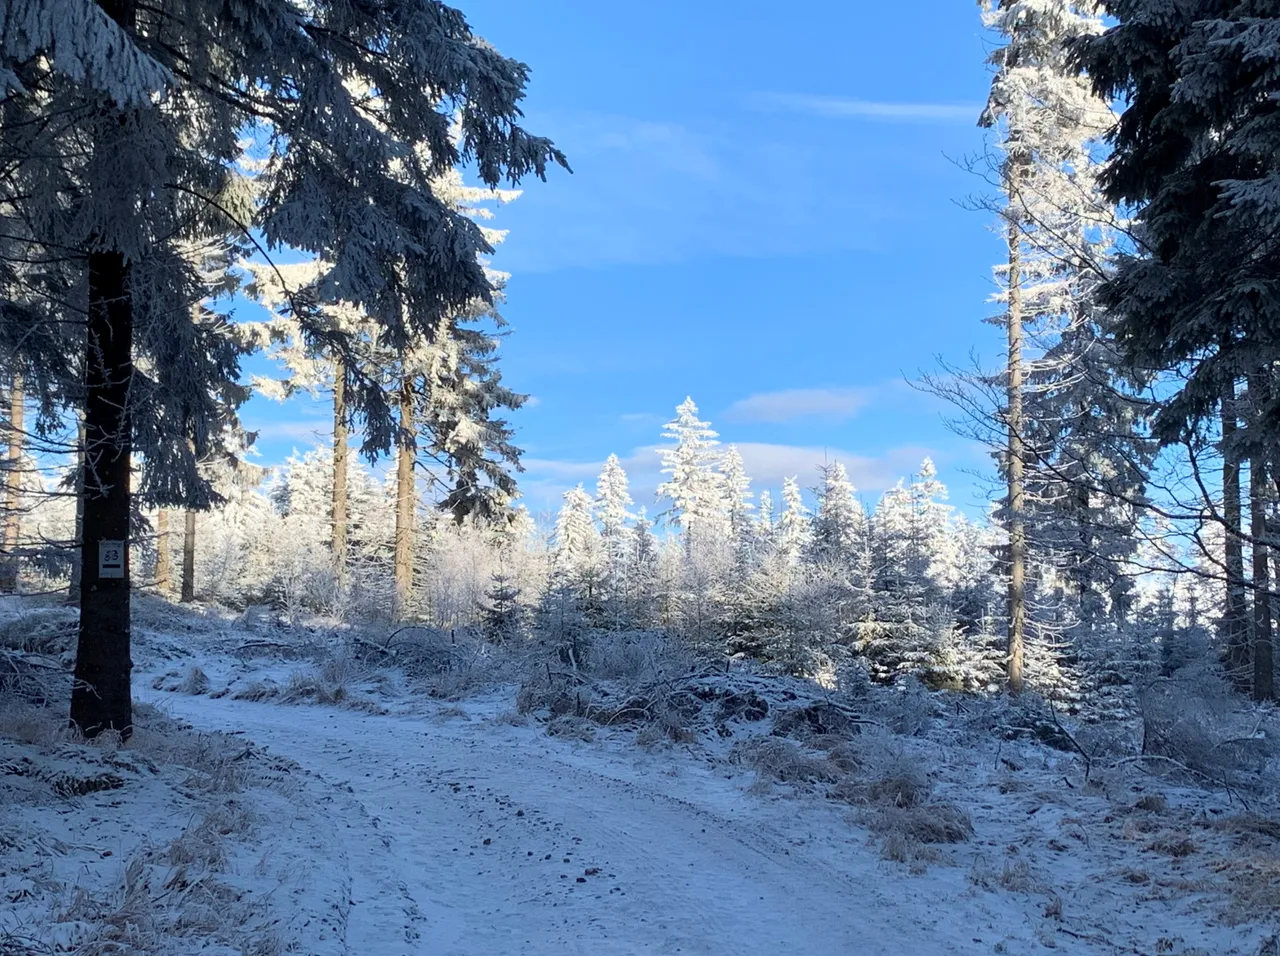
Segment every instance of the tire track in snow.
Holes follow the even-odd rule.
[[[663,791],[663,779],[627,780],[581,765],[590,755],[558,753],[546,738],[510,739],[516,731],[496,725],[442,724],[428,719],[167,695],[160,702],[199,727],[236,730],[309,770],[305,790],[334,808],[332,860],[350,870],[351,894],[346,920],[346,951],[361,956],[491,956],[495,954],[759,954],[937,954],[986,952],[963,935],[935,930],[892,903],[873,882],[860,881],[766,828],[727,816],[712,805],[725,795],[701,793],[698,782],[681,781],[689,800]]]

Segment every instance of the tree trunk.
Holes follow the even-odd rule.
[[[1253,695],[1256,700],[1270,700],[1273,696],[1273,666],[1272,627],[1270,607],[1270,580],[1267,537],[1267,512],[1269,504],[1269,490],[1266,461],[1258,455],[1250,463],[1250,504],[1252,545],[1253,633]]]
[[[1222,635],[1226,650],[1226,662],[1229,676],[1242,691],[1247,690],[1250,680],[1250,654],[1248,613],[1244,572],[1240,464],[1228,453],[1237,429],[1237,415],[1234,384],[1224,398],[1222,411],[1223,459],[1223,491],[1225,593]]]
[[[186,603],[192,602],[195,598],[194,583],[196,536],[196,511],[187,509],[184,516],[183,556],[182,575],[180,597],[181,602]]]
[[[1008,345],[1008,372],[1007,395],[1008,415],[1007,480],[1009,547],[1007,678],[1009,691],[1019,693],[1024,685],[1023,668],[1025,624],[1026,620],[1025,583],[1027,545],[1025,528],[1024,465],[1022,392],[1023,387],[1021,265],[1021,228],[1015,214],[1011,210],[1008,225],[1008,245],[1009,253],[1007,339]],[[1011,203],[1016,202],[1017,166],[1010,175],[1015,181],[1010,191]]]
[[[85,461],[85,429],[83,416],[79,417],[77,432],[76,471],[75,489],[76,499],[72,564],[67,599],[67,603],[78,605],[80,601],[83,563],[84,519]]]
[[[398,620],[405,617],[412,585],[413,520],[416,501],[413,470],[415,448],[413,443],[414,429],[414,417],[412,383],[408,378],[402,382],[400,398],[400,440],[397,462],[397,489],[394,552],[394,583],[395,615]]]
[[[348,440],[347,411],[345,399],[345,367],[340,357],[336,362],[334,386],[333,459],[331,516],[331,535],[334,572],[340,586],[344,580],[347,554],[348,528]]]
[[[172,576],[172,565],[169,535],[169,510],[161,507],[156,514],[156,548],[157,552],[155,582],[155,588],[163,595],[167,595],[171,592]]]
[[[129,268],[122,252],[94,251],[88,254],[89,303],[85,365],[85,474],[79,633],[70,716],[74,725],[90,738],[108,729],[127,737],[132,731],[131,698],[129,537],[132,423],[130,405],[132,366],[132,309]]]
[[[1078,521],[1077,534],[1079,552],[1074,558],[1076,577],[1076,595],[1079,617],[1085,636],[1092,638],[1096,625],[1094,592],[1092,586],[1093,569],[1091,556],[1094,552],[1091,539],[1090,510],[1091,501],[1090,490],[1085,480],[1079,480],[1075,489]]]
[[[21,459],[24,441],[24,421],[25,397],[21,373],[14,373],[10,391],[10,407],[7,439],[8,449],[8,467],[5,484],[5,504],[3,542],[0,548],[0,593],[13,593],[18,590],[19,578],[19,561],[17,555],[21,526]]]

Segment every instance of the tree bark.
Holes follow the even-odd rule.
[[[1025,583],[1027,549],[1025,523],[1023,420],[1023,371],[1022,348],[1023,338],[1021,280],[1021,228],[1015,212],[1010,209],[1008,228],[1008,248],[1009,252],[1007,338],[1008,347],[1007,402],[1008,413],[1007,480],[1009,551],[1007,662],[1007,679],[1009,691],[1019,693],[1024,687],[1023,665],[1026,614]],[[1015,164],[1010,174],[1014,184],[1010,190],[1011,205],[1016,202],[1018,168]]]
[[[169,510],[161,507],[156,514],[156,551],[157,555],[156,564],[155,587],[163,595],[167,595],[171,592],[172,578],[172,564],[169,535]]]
[[[1250,682],[1250,657],[1248,613],[1242,539],[1241,475],[1239,462],[1232,458],[1229,450],[1238,426],[1234,383],[1224,398],[1222,410],[1223,460],[1223,493],[1225,592],[1222,634],[1226,650],[1226,662],[1229,676],[1242,691],[1247,689]]]
[[[89,301],[85,371],[85,474],[79,634],[70,719],[88,738],[110,729],[128,737],[132,730],[131,698],[129,534],[132,426],[129,394],[132,375],[132,307],[128,265],[122,253],[115,251],[92,251],[88,257]],[[101,572],[109,550],[118,546],[119,577],[104,576]]]
[[[348,440],[347,411],[345,397],[345,367],[340,357],[336,362],[334,386],[333,459],[331,517],[331,531],[332,551],[335,575],[339,586],[345,580],[348,534]]]
[[[413,520],[416,502],[413,469],[415,455],[414,436],[414,416],[412,382],[407,378],[402,382],[400,394],[400,441],[397,460],[397,489],[394,552],[394,594],[396,619],[403,620],[406,614],[412,585]]]
[[[196,544],[196,511],[187,509],[184,516],[183,556],[180,602],[187,603],[194,601],[195,596],[194,585],[195,556]]]
[[[79,417],[77,432],[76,473],[75,489],[76,499],[72,565],[66,603],[78,605],[80,601],[83,563],[82,554],[84,535],[85,446],[85,429],[83,416]]]
[[[1269,489],[1266,461],[1260,456],[1255,456],[1250,465],[1250,504],[1252,545],[1253,633],[1253,697],[1260,701],[1273,699],[1273,665],[1272,626],[1270,606],[1270,574],[1267,537],[1267,512],[1269,505]]]
[[[5,483],[5,507],[3,537],[0,551],[0,593],[13,593],[18,590],[19,578],[19,562],[17,554],[21,530],[21,460],[24,442],[24,422],[25,396],[21,373],[14,373],[10,390],[8,437],[8,467]]]

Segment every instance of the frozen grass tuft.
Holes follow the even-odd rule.
[[[969,883],[990,891],[1001,889],[1011,892],[1022,893],[1041,893],[1047,891],[1044,883],[1036,877],[1028,861],[1021,857],[1004,860],[998,868],[993,866],[983,857],[979,856],[975,861],[968,875]]]
[[[933,845],[962,843],[970,839],[974,833],[972,821],[968,814],[953,804],[946,802],[934,802],[908,808],[884,807],[869,815],[867,821],[872,830],[885,835],[896,834],[919,843]]]
[[[276,697],[279,693],[278,689],[259,681],[254,681],[231,694],[233,700],[261,701]]]
[[[1161,832],[1145,844],[1144,849],[1149,852],[1157,853],[1174,858],[1184,858],[1196,852],[1197,846],[1188,834],[1180,831],[1170,830]]]
[[[840,779],[841,772],[835,764],[824,758],[813,755],[791,740],[780,737],[769,736],[749,739],[735,744],[729,758],[755,771],[761,780],[799,786],[803,787],[821,783],[834,783]]]
[[[1139,798],[1134,805],[1137,810],[1160,814],[1165,812],[1167,808],[1167,800],[1162,794],[1146,794]]]
[[[1213,870],[1224,877],[1230,902],[1224,915],[1230,923],[1240,923],[1273,918],[1280,912],[1280,859],[1272,855],[1256,855],[1247,857],[1222,860],[1213,866]]]
[[[566,739],[588,742],[594,741],[596,736],[595,726],[587,720],[570,715],[564,715],[552,719],[546,726],[546,733],[551,736]]]
[[[180,692],[191,695],[203,695],[209,692],[211,684],[209,679],[205,672],[199,666],[192,666],[176,689]]]

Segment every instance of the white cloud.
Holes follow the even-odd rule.
[[[979,104],[951,103],[919,103],[876,101],[834,96],[778,93],[762,93],[751,96],[749,103],[757,108],[801,113],[823,117],[888,122],[961,122],[976,123],[983,107]]]
[[[891,449],[879,456],[866,456],[840,449],[767,443],[736,443],[754,487],[779,489],[784,478],[797,477],[802,487],[808,488],[817,484],[821,467],[826,463],[839,462],[844,465],[855,487],[861,492],[878,492],[893,486],[898,480],[915,472],[924,458],[933,454],[923,447],[907,446]]]
[[[862,388],[806,388],[754,394],[731,405],[725,414],[730,421],[779,423],[808,418],[820,418],[836,421],[846,421],[867,405],[870,399],[870,390]]]

